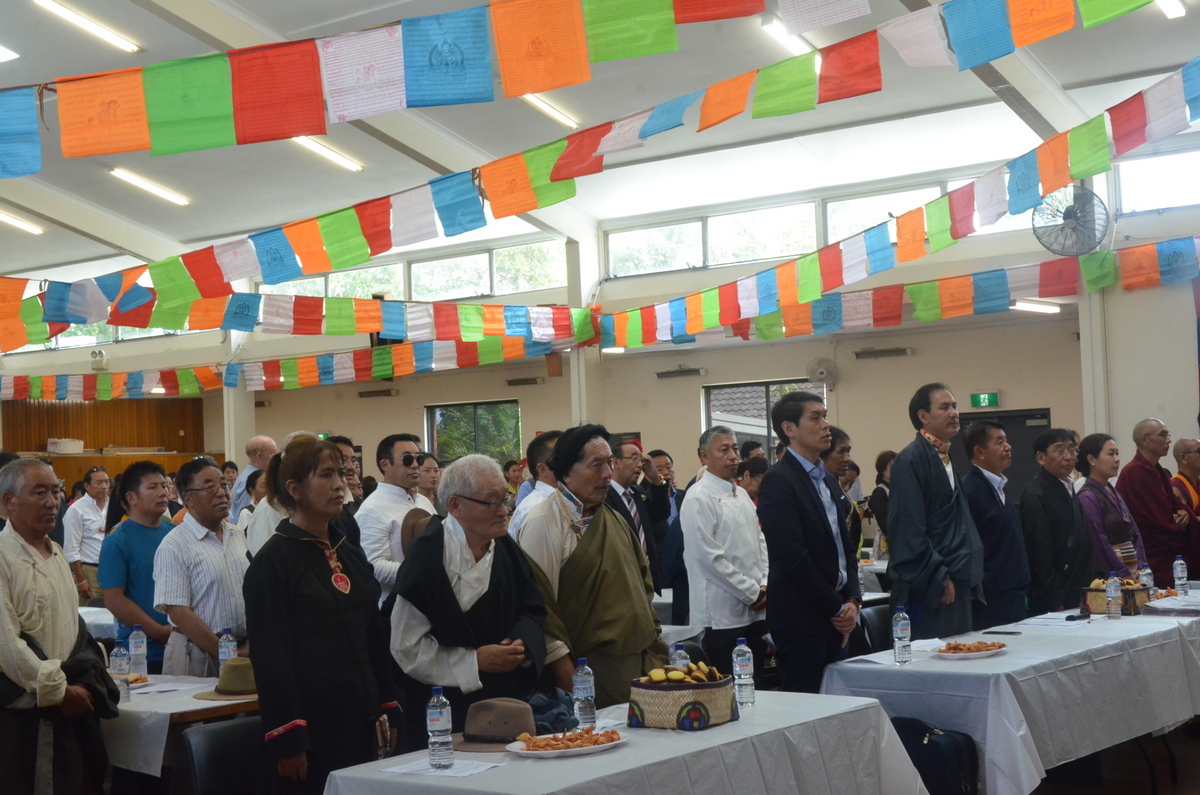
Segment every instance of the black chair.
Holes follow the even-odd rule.
[[[105,601],[103,596],[92,597],[87,603],[87,607],[105,607]]]
[[[863,626],[872,652],[877,652],[893,649],[893,644],[891,630],[891,622],[892,618],[889,605],[875,605],[862,610]]]
[[[183,731],[182,735],[186,752],[188,774],[192,795],[254,795],[264,743],[260,717],[253,716],[194,726]]]
[[[700,644],[694,641],[683,641],[684,649],[688,655],[690,661],[697,664],[702,661],[707,665],[712,665]]]

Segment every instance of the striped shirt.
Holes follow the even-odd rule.
[[[246,635],[245,609],[242,586],[244,576],[249,564],[245,539],[226,521],[221,539],[198,523],[189,513],[180,525],[174,529],[162,540],[154,559],[155,608],[165,613],[167,606],[186,606],[215,633],[230,627],[235,637],[242,638]]]

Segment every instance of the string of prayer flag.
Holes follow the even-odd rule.
[[[1080,265],[1078,257],[1067,257],[1039,263],[1037,297],[1045,298],[1077,295],[1080,270]]]
[[[1185,130],[1189,127],[1189,116],[1184,94],[1182,75],[1181,71],[1175,71],[1143,91],[1146,113],[1146,143],[1153,143]]]
[[[576,195],[576,187],[574,179],[552,181],[552,171],[556,162],[567,147],[566,139],[559,140],[530,149],[522,153],[528,172],[530,184],[536,197],[538,208],[550,206],[572,198]]]
[[[300,263],[303,274],[316,274],[328,272],[333,268],[325,248],[319,225],[316,219],[312,218],[287,224],[281,228]]]
[[[1035,149],[1007,163],[1009,173],[1008,186],[1008,211],[1010,215],[1019,215],[1042,204],[1042,195],[1039,189],[1037,150]]]
[[[281,227],[271,229],[251,234],[249,238],[258,261],[259,269],[264,283],[270,285],[278,284],[300,278],[303,273],[291,243]]]
[[[1177,284],[1197,278],[1200,274],[1197,264],[1197,254],[1194,238],[1182,238],[1155,243],[1161,283],[1165,285]]]
[[[392,245],[397,247],[404,246],[434,238],[438,236],[432,192],[432,182],[417,187],[392,196],[392,210],[391,225]]]
[[[951,233],[952,222],[950,210],[949,196],[942,196],[924,205],[927,232],[930,245],[930,253],[935,253],[957,242]]]
[[[1007,270],[997,270],[974,274],[972,278],[974,309],[974,313],[978,315],[1008,312],[1010,308],[1010,293]]]
[[[925,242],[926,236],[924,214],[924,207],[919,207],[901,215],[897,219],[897,242],[896,257],[901,262],[912,261],[926,256]]]
[[[566,147],[553,166],[550,177],[551,181],[560,181],[602,172],[604,165],[604,155],[596,154],[602,141],[614,127],[612,121],[568,135],[566,139]]]
[[[356,204],[353,208],[356,214],[361,232],[368,245],[369,256],[373,257],[388,251],[392,248],[391,233],[391,220],[392,204],[390,195]]]
[[[1112,138],[1114,145],[1114,155],[1119,156],[1145,143],[1147,139],[1146,134],[1147,117],[1144,94],[1140,92],[1107,110],[1112,130]]]
[[[950,234],[953,239],[957,240],[974,233],[975,195],[975,182],[970,182],[965,185],[950,191],[947,196],[951,223]]]
[[[363,234],[357,214],[352,207],[319,215],[316,220],[327,257],[333,269],[338,270],[362,264],[370,261],[371,253],[366,239]]]

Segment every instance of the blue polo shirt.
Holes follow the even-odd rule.
[[[166,615],[154,609],[155,584],[153,574],[155,555],[162,540],[175,526],[165,520],[157,527],[151,527],[126,519],[117,525],[103,542],[99,561],[98,580],[101,589],[124,587],[126,596],[145,611],[150,617],[161,624],[169,623]],[[148,662],[163,661],[164,645],[148,636],[147,657]],[[126,642],[133,628],[117,619],[117,640]]]

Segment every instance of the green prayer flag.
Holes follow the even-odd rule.
[[[40,376],[29,376],[29,399],[34,400],[42,399],[42,381]]]
[[[329,335],[354,335],[357,331],[354,298],[340,298],[326,298],[324,310],[325,321],[324,334]]]
[[[908,294],[914,306],[913,318],[927,323],[942,320],[939,286],[937,282],[922,283],[906,285],[905,290]]]
[[[926,229],[931,246],[931,253],[939,251],[957,242],[950,234],[951,220],[948,194],[924,205]]]
[[[628,320],[626,328],[626,348],[644,347],[642,336],[643,334],[642,319],[640,309],[633,309],[626,312]]]
[[[575,343],[581,344],[593,339],[598,335],[592,323],[592,312],[590,308],[586,307],[581,308],[571,308],[572,319],[575,336]]]
[[[755,96],[752,105],[752,118],[760,118],[787,115],[815,109],[817,102],[817,91],[816,50],[760,69],[757,78]]]
[[[39,299],[35,295],[23,300],[20,305],[19,316],[26,328],[27,342],[31,345],[43,344],[49,341],[49,325],[43,321],[43,308]]]
[[[479,341],[477,347],[480,365],[498,363],[503,361],[503,337],[485,337]]]
[[[334,270],[342,269],[365,263],[370,260],[369,246],[363,234],[356,211],[351,207],[317,216],[318,224],[327,255]]]
[[[186,326],[191,307],[191,302],[170,306],[159,299],[156,303],[149,320],[148,327],[167,330],[183,330]]]
[[[1115,19],[1148,4],[1151,0],[1079,0],[1078,4],[1084,29],[1093,27]]]
[[[1089,292],[1095,292],[1103,288],[1113,285],[1117,282],[1118,272],[1115,255],[1112,250],[1105,250],[1079,256],[1079,262],[1082,275]]]
[[[191,396],[198,395],[202,392],[199,382],[192,369],[183,368],[176,370],[180,396]]]
[[[768,341],[782,338],[784,334],[782,311],[777,311],[755,317],[755,335],[757,339]]]
[[[286,359],[280,361],[280,369],[283,382],[283,389],[288,390],[300,388],[298,377],[298,359]]]
[[[143,89],[150,134],[152,155],[167,155],[236,144],[231,74],[227,55],[221,52],[213,55],[164,62],[142,67]]]
[[[798,303],[806,303],[817,300],[821,297],[821,289],[822,285],[818,254],[814,252],[800,257],[797,262],[798,272]]]
[[[383,380],[393,377],[394,372],[393,365],[393,356],[391,345],[372,348],[372,366],[371,375],[373,380]]]
[[[1068,136],[1070,175],[1072,179],[1083,179],[1111,170],[1108,135],[1104,115],[1100,114],[1087,122],[1070,129]]]
[[[566,138],[524,151],[523,157],[529,173],[530,181],[537,198],[539,209],[573,198],[577,193],[574,178],[551,183],[550,176],[555,164],[567,146]]]
[[[190,308],[191,303],[203,297],[179,255],[149,264],[148,268],[154,288],[157,292],[157,308],[172,308],[184,305]]]
[[[717,328],[720,324],[719,288],[709,288],[701,292],[702,322],[704,329],[710,329]]]
[[[461,338],[464,342],[478,342],[484,339],[483,328],[484,324],[483,313],[483,306],[478,304],[459,304],[458,309]]]
[[[97,378],[96,393],[97,400],[104,401],[112,400],[112,373],[100,373]]]
[[[678,45],[673,4],[672,0],[582,0],[583,11],[590,63],[594,63],[677,51]]]

